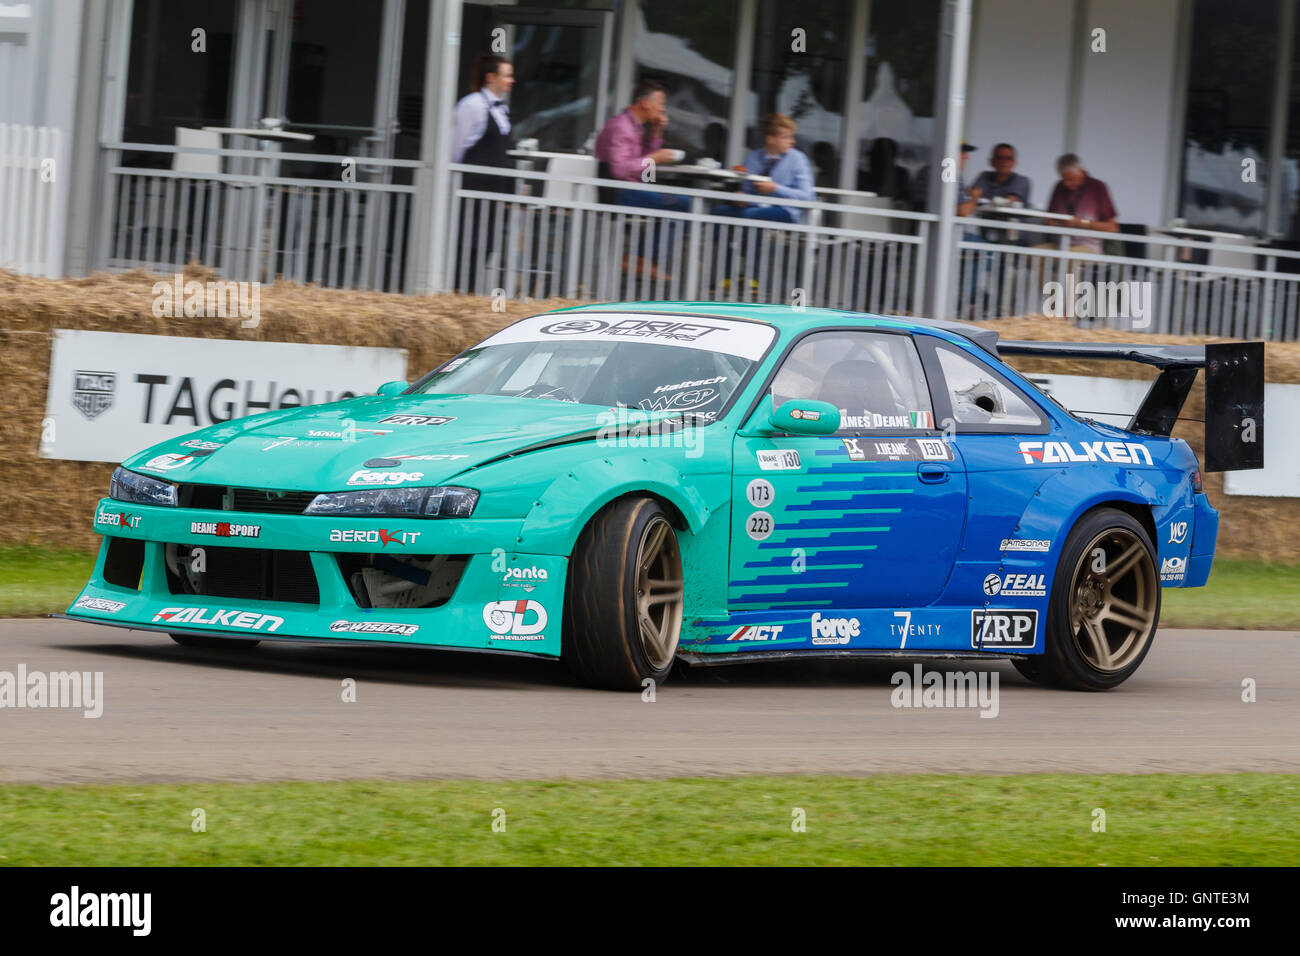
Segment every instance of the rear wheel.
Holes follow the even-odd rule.
[[[1119,685],[1137,670],[1150,648],[1158,622],[1161,596],[1154,547],[1144,527],[1130,515],[1117,509],[1103,508],[1086,514],[1068,535],[1058,565],[1049,608],[1045,651],[1041,658],[1014,662],[1018,670],[1028,678],[1072,689],[1105,690]]]
[[[613,689],[640,689],[647,678],[662,682],[672,668],[682,624],[684,590],[680,551],[675,530],[667,513],[657,501],[649,498],[622,498],[603,509],[584,529],[574,549],[569,571],[564,612],[564,660],[580,681],[591,686]]]
[[[177,633],[168,633],[172,640],[181,646],[206,649],[249,650],[257,646],[261,641],[238,638],[219,638]]]

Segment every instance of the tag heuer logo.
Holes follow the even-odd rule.
[[[116,381],[116,372],[85,371],[77,370],[74,375],[75,380],[72,405],[88,419],[93,419],[113,406]]]

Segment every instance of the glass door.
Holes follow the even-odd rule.
[[[467,84],[475,55],[504,48],[513,64],[516,82],[509,101],[513,139],[536,139],[542,151],[574,152],[591,144],[606,116],[607,88],[613,32],[611,10],[577,10],[465,4],[461,75]]]

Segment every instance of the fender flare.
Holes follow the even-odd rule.
[[[598,511],[617,498],[637,492],[663,498],[680,513],[688,531],[695,535],[701,530],[714,510],[695,487],[683,483],[684,475],[667,463],[648,461],[638,456],[631,458],[605,457],[584,462],[556,478],[539,497],[522,524],[514,551],[570,555],[583,529]]]

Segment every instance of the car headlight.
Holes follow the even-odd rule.
[[[357,516],[470,517],[479,498],[478,490],[453,486],[432,487],[388,488],[347,492],[318,494],[303,512],[307,515]]]
[[[109,498],[138,504],[168,506],[178,506],[176,485],[167,482],[132,472],[118,466],[113,473],[110,481]]]

